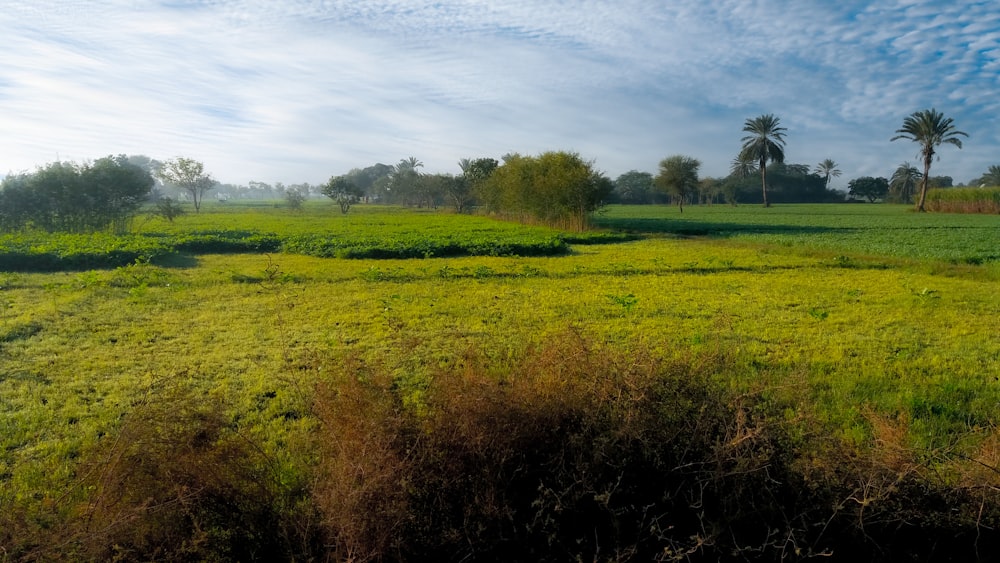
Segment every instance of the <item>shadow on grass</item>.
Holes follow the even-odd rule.
[[[190,254],[180,253],[171,253],[162,255],[155,257],[150,261],[153,265],[165,268],[176,269],[194,268],[198,266],[199,262],[196,256]]]
[[[698,236],[727,237],[739,234],[813,234],[837,232],[851,232],[857,229],[818,226],[757,224],[668,219],[658,218],[597,218],[594,226],[624,233],[669,234],[680,236]]]

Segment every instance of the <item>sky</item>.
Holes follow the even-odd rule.
[[[746,119],[774,113],[786,131],[786,162],[810,165],[833,158],[842,174],[831,186],[845,190],[850,178],[889,175],[902,162],[918,163],[918,145],[905,139],[889,142],[908,114],[935,107],[969,135],[961,150],[944,144],[930,172],[966,183],[1000,161],[1000,9],[994,0],[547,0],[165,0],[0,0],[0,174],[32,170],[57,160],[81,163],[114,154],[142,154],[162,161],[181,156],[201,161],[221,183],[322,183],[349,170],[416,156],[426,173],[459,173],[458,159],[565,150],[579,153],[612,179],[632,169],[655,173],[660,159],[680,154],[701,160],[701,176],[725,176],[738,150]]]

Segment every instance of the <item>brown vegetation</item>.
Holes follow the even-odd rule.
[[[291,479],[225,416],[218,402],[174,385],[150,396],[125,417],[117,436],[107,436],[80,464],[80,490],[52,502],[46,514],[3,515],[1,560],[202,560],[457,561],[796,560],[823,555],[842,560],[984,560],[997,546],[1000,517],[997,438],[987,439],[975,459],[945,462],[918,457],[908,443],[908,420],[868,415],[875,444],[847,443],[812,417],[794,396],[730,390],[719,376],[745,367],[721,352],[667,362],[639,346],[626,350],[566,331],[512,359],[497,360],[472,349],[455,365],[440,368],[422,385],[402,384],[397,370],[355,357],[313,360],[317,381],[311,407],[315,422],[310,451],[300,457],[300,479]]]

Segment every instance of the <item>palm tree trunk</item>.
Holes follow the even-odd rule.
[[[763,204],[765,208],[770,206],[767,198],[766,179],[766,161],[761,160],[761,166],[762,186]]]
[[[929,175],[929,171],[931,163],[931,157],[926,157],[924,161],[924,172],[921,184],[921,190],[918,203],[915,209],[919,212],[926,212],[924,207]]]

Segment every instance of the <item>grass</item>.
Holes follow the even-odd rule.
[[[764,212],[756,206],[695,206],[681,214],[662,206],[612,206],[596,223],[610,229],[684,236],[705,236],[722,237],[744,242],[786,246],[807,251],[824,250],[861,255],[943,261],[960,264],[1000,263],[1000,225],[995,216],[939,213],[917,214],[907,205],[873,204],[794,204],[777,206]]]
[[[811,434],[880,457],[903,454],[949,487],[994,486],[995,475],[974,473],[973,466],[994,466],[1000,361],[1000,299],[995,291],[997,226],[981,217],[916,215],[894,206],[857,205],[823,207],[781,206],[767,210],[715,206],[686,208],[683,221],[673,208],[612,208],[600,221],[604,227],[651,232],[645,240],[577,246],[563,256],[466,256],[442,258],[365,260],[285,254],[209,254],[180,256],[161,264],[141,262],[104,271],[0,272],[0,508],[44,528],[89,502],[88,464],[95,456],[132,455],[109,446],[129,428],[157,428],[168,411],[147,406],[176,401],[184,420],[205,421],[212,441],[241,454],[277,484],[268,493],[278,500],[306,487],[317,453],[309,442],[331,413],[314,405],[315,394],[348,364],[382,373],[399,404],[385,413],[408,412],[428,421],[444,399],[441,384],[472,369],[502,378],[519,371],[538,348],[576,334],[589,347],[693,368],[731,397],[749,397],[797,442],[797,464],[819,459]],[[312,210],[300,215],[266,209],[255,215],[244,210],[188,216],[173,229],[237,228],[299,234],[345,218]],[[519,230],[473,216],[362,212],[351,229],[469,232],[479,229]],[[237,482],[252,479],[217,450],[191,446],[190,463],[226,468]],[[194,435],[165,428],[170,439],[200,444]],[[422,427],[399,423],[400,437]],[[816,467],[836,472],[836,463],[826,459]],[[545,378],[562,368],[548,364]],[[225,488],[214,480],[204,490]]]

